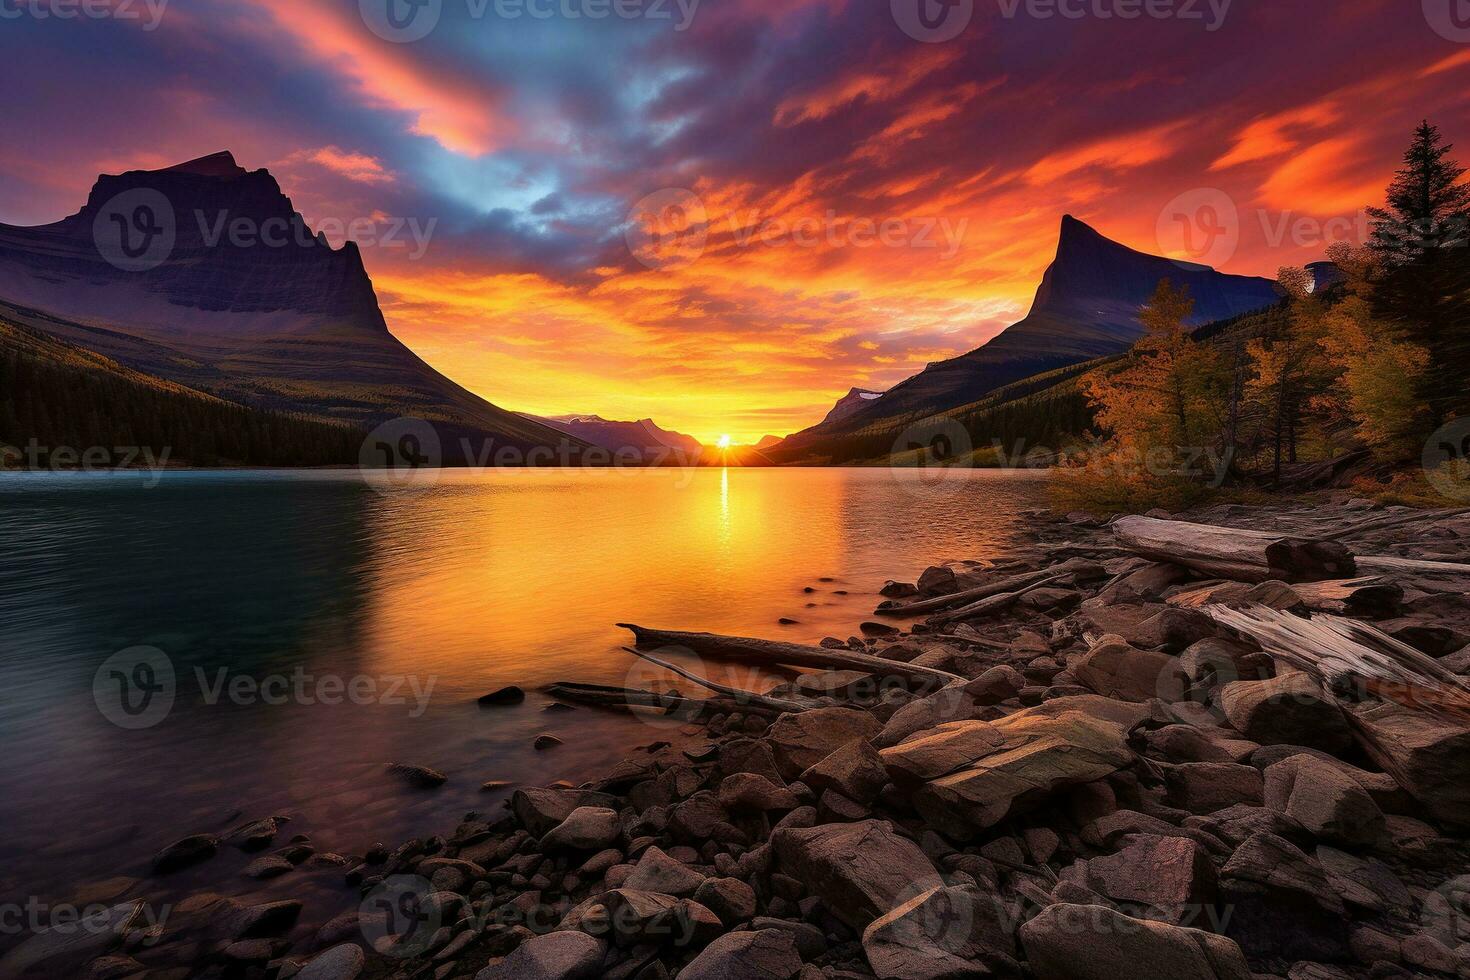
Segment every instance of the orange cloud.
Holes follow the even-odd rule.
[[[499,147],[514,130],[509,120],[497,113],[492,93],[468,90],[463,81],[412,61],[413,45],[394,45],[373,36],[354,13],[337,12],[298,0],[250,0],[270,13],[279,28],[319,59],[325,61],[354,82],[368,103],[412,115],[411,132],[434,139],[450,151],[479,156]]]

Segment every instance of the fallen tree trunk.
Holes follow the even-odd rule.
[[[631,624],[617,624],[621,628],[633,631],[639,647],[684,649],[697,655],[737,660],[748,663],[808,667],[827,670],[849,670],[865,672],[880,677],[897,677],[911,682],[936,683],[942,686],[964,678],[949,672],[848,650],[831,650],[763,639],[723,636],[714,634],[651,629]]]
[[[1214,577],[1253,582],[1280,580],[1292,583],[1347,578],[1357,574],[1353,554],[1340,544],[1327,541],[1286,537],[1274,533],[1131,516],[1120,519],[1113,526],[1115,538],[1124,549],[1155,561],[1173,562]]]
[[[1292,591],[1299,595],[1310,611],[1371,619],[1389,618],[1400,613],[1405,591],[1399,586],[1380,576],[1368,576],[1355,579],[1302,583],[1292,586]]]
[[[1470,592],[1470,564],[1465,564],[1398,558],[1386,556],[1365,556],[1358,559],[1360,570],[1408,584],[1426,592]]]
[[[719,684],[686,669],[634,649],[625,647],[626,652],[672,672],[710,690],[715,693],[731,699],[745,706],[755,705],[778,713],[799,712],[807,710],[812,706],[807,704],[758,694]]]
[[[952,611],[940,613],[930,617],[926,622],[932,626],[941,626],[955,621],[973,618],[996,613],[1007,609],[1022,597],[1028,593],[1055,583],[1067,577],[1067,573],[1050,575],[1016,591],[992,596],[977,602]]]
[[[702,716],[742,710],[774,715],[779,713],[755,706],[745,708],[731,700],[722,698],[694,699],[674,694],[568,682],[556,682],[545,689],[548,694],[559,700],[593,706],[624,708],[644,708],[660,710],[669,715],[693,720]]]
[[[1366,624],[1330,615],[1319,615],[1309,619],[1257,605],[1242,609],[1214,606],[1205,609],[1215,620],[1258,642],[1267,653],[1316,678],[1326,690],[1370,695],[1386,701],[1456,719],[1460,723],[1470,722],[1470,689],[1461,678],[1430,657]]]
[[[875,613],[881,615],[899,617],[910,617],[969,603],[1029,586],[1044,578],[1061,574],[1073,574],[1102,569],[1097,563],[1081,559],[1073,559],[1056,566],[1013,576],[985,585],[946,595],[907,603],[888,601],[880,604]]]

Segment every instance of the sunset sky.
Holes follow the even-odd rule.
[[[269,168],[308,219],[340,227],[361,218],[433,229],[425,249],[371,243],[363,250],[392,330],[440,370],[498,404],[519,411],[647,418],[710,442],[727,431],[742,442],[811,425],[852,385],[884,389],[936,361],[974,348],[1025,313],[1068,211],[1139,250],[1189,255],[1177,214],[1237,214],[1224,236],[1192,237],[1199,258],[1236,273],[1274,276],[1278,267],[1317,260],[1333,238],[1361,238],[1360,208],[1378,202],[1415,124],[1427,115],[1470,157],[1470,33],[1447,19],[1450,0],[1188,1],[1193,17],[1126,19],[1101,15],[1144,6],[1127,0],[1063,0],[1075,19],[1028,0],[973,0],[973,17],[955,39],[927,44],[905,32],[902,0],[498,0],[438,0],[438,25],[421,40],[390,42],[364,0],[110,0],[121,17],[60,19],[78,0],[0,0],[0,75],[8,98],[0,119],[0,222],[44,224],[78,210],[98,173],[157,167],[228,148],[247,169]],[[663,249],[648,248],[644,213],[707,232]],[[618,7],[650,16],[569,17]]]

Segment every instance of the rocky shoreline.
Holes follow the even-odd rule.
[[[154,859],[155,873],[205,867],[222,846],[257,854],[246,874],[318,891],[326,879],[359,908],[306,932],[299,898],[253,905],[202,890],[155,921],[142,901],[112,905],[78,935],[37,935],[0,959],[0,977],[496,980],[892,978],[896,980],[1033,977],[1037,980],[1470,977],[1470,651],[1470,514],[1389,509],[1340,497],[1264,508],[1228,506],[1107,523],[1083,514],[1032,513],[1034,543],[1014,553],[931,567],[916,583],[888,583],[885,602],[852,638],[810,646],[634,628],[638,655],[679,667],[681,653],[791,669],[788,682],[756,694],[683,673],[713,696],[556,684],[554,698],[655,714],[681,727],[682,741],[649,744],[592,784],[518,788],[501,813],[468,815],[449,835],[348,856],[321,851],[273,817],[177,842]],[[438,773],[407,765],[395,775],[431,790]]]

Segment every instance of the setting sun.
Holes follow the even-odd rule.
[[[718,448],[722,450],[728,450],[732,445],[732,439],[730,435],[726,434],[719,437],[717,444]]]

